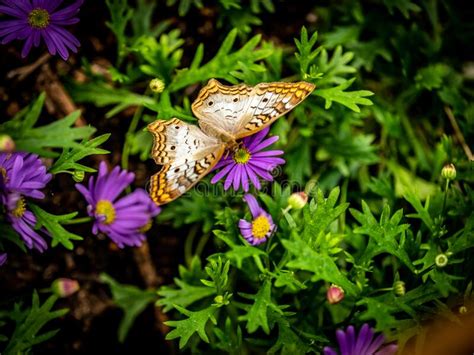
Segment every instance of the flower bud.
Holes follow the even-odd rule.
[[[77,292],[80,288],[78,281],[66,278],[60,278],[55,280],[52,284],[51,288],[53,293],[59,297],[64,298],[68,297]]]
[[[448,263],[448,257],[444,254],[438,254],[435,258],[435,262],[438,267],[441,268],[445,267]]]
[[[466,306],[460,306],[458,312],[459,310],[459,314],[465,314],[469,311],[468,310]]]
[[[398,296],[402,296],[406,294],[405,282],[401,281],[395,281],[393,285],[393,289],[394,293]]]
[[[454,165],[452,164],[447,164],[442,168],[441,175],[444,179],[450,180],[454,180],[456,177],[456,170]]]
[[[327,300],[330,304],[337,304],[341,302],[344,298],[345,296],[344,291],[340,286],[334,285],[332,285],[328,288],[326,296]]]
[[[217,304],[221,304],[224,303],[224,299],[225,300],[223,296],[222,295],[218,295],[214,298],[214,302]]]
[[[85,176],[85,172],[83,171],[79,171],[77,170],[73,172],[72,177],[75,182],[79,182],[78,183],[83,181]]]
[[[13,152],[15,149],[15,143],[12,138],[9,135],[3,134],[1,135],[0,136],[0,152],[4,152],[9,153]]]
[[[149,86],[153,93],[160,93],[164,91],[165,87],[165,83],[160,79],[159,78],[155,78],[150,81]]]
[[[308,195],[304,192],[297,192],[292,194],[291,194],[289,198],[288,199],[288,205],[293,209],[302,209],[307,203],[308,199]]]

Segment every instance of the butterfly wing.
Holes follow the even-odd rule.
[[[188,124],[178,119],[174,118],[168,121],[158,120],[147,126],[154,138],[154,142],[151,154],[157,164],[163,165],[162,169],[150,178],[150,195],[157,205],[161,205],[172,201],[186,192],[208,173],[219,160],[225,150],[225,144],[218,139],[207,135],[196,126]]]
[[[220,134],[230,136],[234,139],[242,138],[253,134],[268,126],[281,116],[287,113],[306,98],[315,88],[314,84],[304,82],[288,83],[284,82],[262,83],[252,87],[243,84],[232,86],[224,85],[212,78],[200,92],[197,98],[192,105],[193,112],[199,119],[199,123],[202,129],[215,135]]]

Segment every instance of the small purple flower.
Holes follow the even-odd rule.
[[[51,179],[52,175],[47,173],[46,168],[36,154],[19,152],[13,153],[0,153],[0,191],[4,193],[11,192],[15,192],[27,197],[38,199],[42,199],[46,196],[41,191]]]
[[[0,0],[0,13],[16,18],[0,22],[0,38],[3,38],[1,43],[5,44],[15,39],[25,40],[21,55],[25,58],[33,46],[38,47],[42,38],[45,42],[49,52],[52,55],[59,54],[64,60],[68,60],[70,50],[76,53],[80,43],[71,33],[62,27],[80,22],[76,16],[84,0],[76,0],[70,5],[62,9],[58,9],[63,0]]]
[[[85,198],[88,203],[87,211],[89,215],[95,219],[93,227],[93,233],[97,235],[99,231],[107,235],[121,248],[125,246],[140,246],[145,238],[144,232],[149,228],[152,218],[160,212],[160,208],[154,204],[147,193],[141,189],[136,190],[132,193],[119,199],[118,197],[127,186],[129,186],[134,179],[135,175],[131,173],[116,167],[110,172],[107,171],[107,166],[105,162],[101,162],[98,173],[97,180],[91,177],[87,187],[76,183],[76,187]]]
[[[252,216],[252,222],[249,222],[243,219],[239,220],[239,226],[241,233],[246,240],[252,245],[257,245],[265,242],[272,234],[276,229],[276,227],[270,214],[261,208],[254,196],[249,194],[244,195],[244,199],[247,203],[250,209]]]
[[[15,192],[7,193],[6,201],[7,213],[7,220],[11,223],[12,227],[22,238],[24,242],[29,249],[36,249],[41,252],[45,251],[49,247],[43,238],[34,228],[37,221],[34,214],[26,209],[26,203],[24,197]],[[42,233],[48,234],[46,230],[41,229]]]
[[[225,191],[232,185],[234,190],[238,190],[241,184],[246,193],[249,189],[249,179],[257,189],[261,188],[259,177],[269,181],[273,181],[273,176],[269,173],[279,165],[285,163],[284,159],[276,157],[285,153],[281,150],[275,150],[261,151],[265,148],[276,142],[280,137],[276,136],[264,139],[269,131],[268,127],[254,135],[244,138],[240,147],[223,158],[218,162],[214,169],[224,168],[212,178],[211,183],[215,184],[227,175],[224,185]]]
[[[381,334],[374,339],[374,331],[370,328],[368,324],[364,324],[357,335],[356,334],[353,326],[347,326],[346,331],[340,330],[336,330],[336,335],[339,345],[339,350],[341,355],[392,355],[396,353],[398,348],[396,344],[390,344],[382,347],[385,339],[383,335]],[[324,347],[324,355],[337,355],[338,353],[333,349],[329,347]]]
[[[6,263],[7,259],[7,253],[0,253],[0,266],[2,266]]]
[[[48,174],[45,167],[37,155],[21,152],[13,153],[0,153],[0,201],[6,206],[7,212],[7,219],[11,224],[13,228],[21,237],[29,249],[36,249],[42,252],[48,248],[47,244],[39,232],[34,230],[37,220],[33,213],[26,209],[26,204],[25,197],[29,197],[37,199],[44,199],[44,193],[40,191],[51,179],[51,174]],[[40,232],[48,235],[48,233],[42,228]]]

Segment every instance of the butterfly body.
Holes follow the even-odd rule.
[[[306,82],[288,83],[281,82],[273,83],[262,83],[252,87],[243,84],[231,86],[227,86],[220,83],[212,78],[202,90],[192,105],[193,112],[199,121],[199,126],[188,124],[176,118],[169,120],[158,120],[148,125],[148,129],[154,137],[154,142],[151,154],[156,163],[163,166],[161,170],[151,178],[150,193],[153,200],[159,205],[165,204],[179,197],[193,186],[212,169],[226,151],[231,153],[239,148],[239,139],[255,134],[289,111],[306,98],[314,89],[314,85]]]

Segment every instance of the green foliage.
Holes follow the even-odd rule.
[[[129,331],[136,317],[141,314],[148,305],[156,300],[156,294],[152,291],[142,290],[135,286],[121,284],[116,281],[107,274],[101,274],[100,279],[109,286],[111,291],[113,300],[116,305],[123,310],[124,315],[119,325],[118,332],[118,338],[120,342],[124,342]]]
[[[14,321],[16,325],[12,335],[11,335],[7,344],[2,353],[9,355],[29,352],[34,345],[41,343],[55,336],[59,330],[51,330],[39,334],[48,323],[53,320],[63,316],[69,311],[66,309],[51,311],[58,297],[51,295],[42,305],[36,291],[34,291],[32,298],[32,303],[31,307],[22,309],[22,305],[17,303],[11,311],[7,313],[8,318]],[[4,336],[2,340],[7,340]]]

